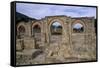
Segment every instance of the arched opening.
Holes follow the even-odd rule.
[[[62,27],[60,23],[59,22],[56,22],[52,23],[52,24],[50,28],[52,36],[53,35],[61,35],[62,33]]]
[[[73,47],[72,46],[73,50],[74,50],[78,52],[79,52],[80,47],[83,46],[84,46],[85,42],[85,23],[84,22],[80,20],[76,20],[73,24],[72,22],[72,37],[71,38],[73,39],[71,39]]]
[[[61,42],[62,38],[62,25],[58,22],[56,21],[52,23],[50,27],[51,37],[51,39],[50,39],[52,43],[55,42]]]
[[[84,26],[80,23],[76,23],[72,26],[73,30],[73,33],[80,33],[84,32]]]
[[[40,48],[41,42],[40,44],[41,40],[41,29],[39,25],[38,24],[34,25],[32,29],[33,29],[32,33],[33,31],[33,36],[35,40],[35,48],[38,49]]]
[[[21,25],[21,26],[18,27],[18,38],[20,38],[24,37],[25,33],[25,27]]]
[[[33,28],[33,35],[41,33],[41,30],[39,25],[35,25]]]

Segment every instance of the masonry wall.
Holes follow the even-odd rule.
[[[38,25],[40,26],[41,30],[41,36],[40,34],[41,41],[38,42],[41,44],[38,44],[39,46],[44,48],[45,50],[46,56],[47,54],[46,58],[57,58],[58,56],[58,59],[62,57],[63,58],[73,57],[82,58],[86,58],[90,60],[92,59],[96,59],[96,37],[94,23],[94,18],[83,17],[79,18],[73,18],[65,16],[48,16],[40,20],[28,22],[27,23],[23,22],[20,22],[17,26],[17,30],[19,26],[23,25],[25,28],[25,33],[23,38],[17,38],[16,41],[17,50],[30,49],[36,49],[36,42],[32,32],[33,30],[33,26]],[[63,28],[62,29],[62,36],[61,40],[62,40],[61,42],[54,44],[52,44],[50,43],[51,37],[50,27],[53,22],[55,22],[55,21],[59,22]],[[72,27],[73,24],[79,22],[84,26],[84,32],[80,33],[74,33]],[[18,36],[19,33],[17,33]],[[50,55],[53,54],[55,55]],[[16,31],[18,32],[18,30]]]

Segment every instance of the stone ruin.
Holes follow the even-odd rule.
[[[30,64],[38,64],[55,63],[72,62],[88,61],[95,60],[96,60],[96,42],[95,21],[94,17],[81,17],[75,18],[69,17],[62,15],[58,16],[46,16],[45,18],[38,20],[34,20],[27,22],[19,22],[16,27],[17,32],[16,37],[16,55],[17,63],[15,63],[19,65]],[[60,27],[57,32],[61,34],[52,34],[52,32],[57,31],[57,30],[52,31],[51,27],[54,22],[59,22],[61,25],[61,29]],[[74,26],[78,23],[79,24],[81,24],[81,28],[79,29],[76,28],[75,30]]]

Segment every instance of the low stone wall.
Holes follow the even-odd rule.
[[[16,42],[16,50],[18,51],[26,49],[32,49],[33,48],[34,50],[35,46],[34,38],[32,38],[28,37],[27,39],[27,37],[23,39],[17,39]]]

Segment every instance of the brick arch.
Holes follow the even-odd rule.
[[[32,28],[34,28],[37,24],[40,28],[41,30],[41,23],[40,22],[36,22],[32,24]]]
[[[33,29],[34,27],[38,25],[40,29],[41,32],[42,29],[41,22],[37,22],[33,23],[31,27],[33,27],[31,29],[32,31],[32,35],[35,35],[33,33]]]
[[[21,25],[20,27],[19,25],[18,31],[25,32],[25,27]],[[21,31],[21,29],[22,29],[22,30]]]
[[[61,40],[60,38],[61,42],[63,42],[63,37],[66,37],[65,36],[65,32],[64,34],[65,30],[64,32],[65,27],[64,23],[65,23],[62,19],[58,18],[55,18],[51,19],[48,23],[48,27],[49,31],[48,29],[49,35],[49,43],[51,41],[52,37],[51,33],[51,29],[50,29],[52,24],[55,22],[57,22],[61,24],[62,29],[62,33],[61,38],[62,36]]]
[[[64,21],[62,19],[56,18],[52,18],[54,19],[50,20],[49,25],[50,27],[52,23],[53,24],[56,20],[58,22],[63,26]]]
[[[50,20],[49,25],[49,31],[51,34],[50,28],[53,23],[56,22],[60,23],[62,27],[62,33],[63,35],[64,27],[64,21],[63,20],[58,18],[53,18],[55,19]]]
[[[71,25],[71,30],[73,33],[73,25],[77,24],[78,23],[82,25],[83,25],[84,30],[83,33],[86,31],[86,26],[84,21],[80,20],[74,20]]]
[[[25,28],[25,32],[26,31],[26,27],[25,23],[22,22],[22,23],[17,24],[17,32],[19,32],[19,27],[22,26]]]

